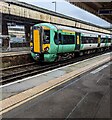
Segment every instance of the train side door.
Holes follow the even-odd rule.
[[[75,50],[79,51],[80,49],[80,45],[81,41],[80,38],[81,34],[76,32],[76,40],[75,44],[76,44]]]
[[[62,36],[60,32],[58,35],[59,42],[58,45],[58,53],[62,53],[63,49],[62,40]]]
[[[100,47],[101,39],[101,35],[98,35],[98,47]]]

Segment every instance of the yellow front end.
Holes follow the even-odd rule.
[[[40,49],[40,45],[41,47],[40,42],[40,36],[39,32],[40,34],[39,30],[35,30],[33,31],[33,35],[34,41],[33,39],[34,47],[33,45],[34,49],[35,54],[36,53],[40,53],[41,52]]]
[[[36,60],[39,60],[44,59],[44,54],[48,53],[50,46],[50,29],[44,26],[43,25],[40,29],[40,27],[35,27],[32,32],[32,41],[30,42],[31,52],[32,57]]]

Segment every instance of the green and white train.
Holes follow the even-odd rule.
[[[32,27],[31,43],[30,44],[31,50],[31,54],[33,58],[37,61],[49,62],[58,61],[64,59],[75,57],[78,54],[88,54],[93,52],[106,50],[110,48],[112,44],[112,40],[111,35],[102,33],[95,32],[79,29],[63,26],[51,24],[49,23],[39,23],[41,24],[37,24]]]

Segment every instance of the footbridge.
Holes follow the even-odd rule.
[[[8,35],[8,27],[7,23],[14,23],[19,25],[20,24],[25,26],[25,30],[26,38],[29,39],[30,28],[33,24],[43,22],[55,23],[56,24],[64,25],[72,27],[84,29],[98,32],[107,33],[109,34],[110,32],[110,30],[103,28],[99,26],[97,26],[93,24],[86,22],[61,14],[51,11],[28,4],[16,1],[8,0],[2,0],[4,1],[0,1],[0,8],[2,23],[2,34],[4,35]]]

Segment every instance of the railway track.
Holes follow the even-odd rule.
[[[0,82],[2,84],[4,84],[18,80],[31,76],[41,73],[57,68],[63,66],[74,63],[80,61],[81,61],[88,58],[92,58],[92,57],[100,55],[105,53],[107,52],[103,52],[101,53],[95,53],[87,55],[81,56],[78,57],[74,59],[66,60],[54,63],[45,64],[41,65],[33,62],[34,63],[29,63],[24,65],[14,66],[15,67],[6,68],[1,70],[2,74],[2,76]]]

